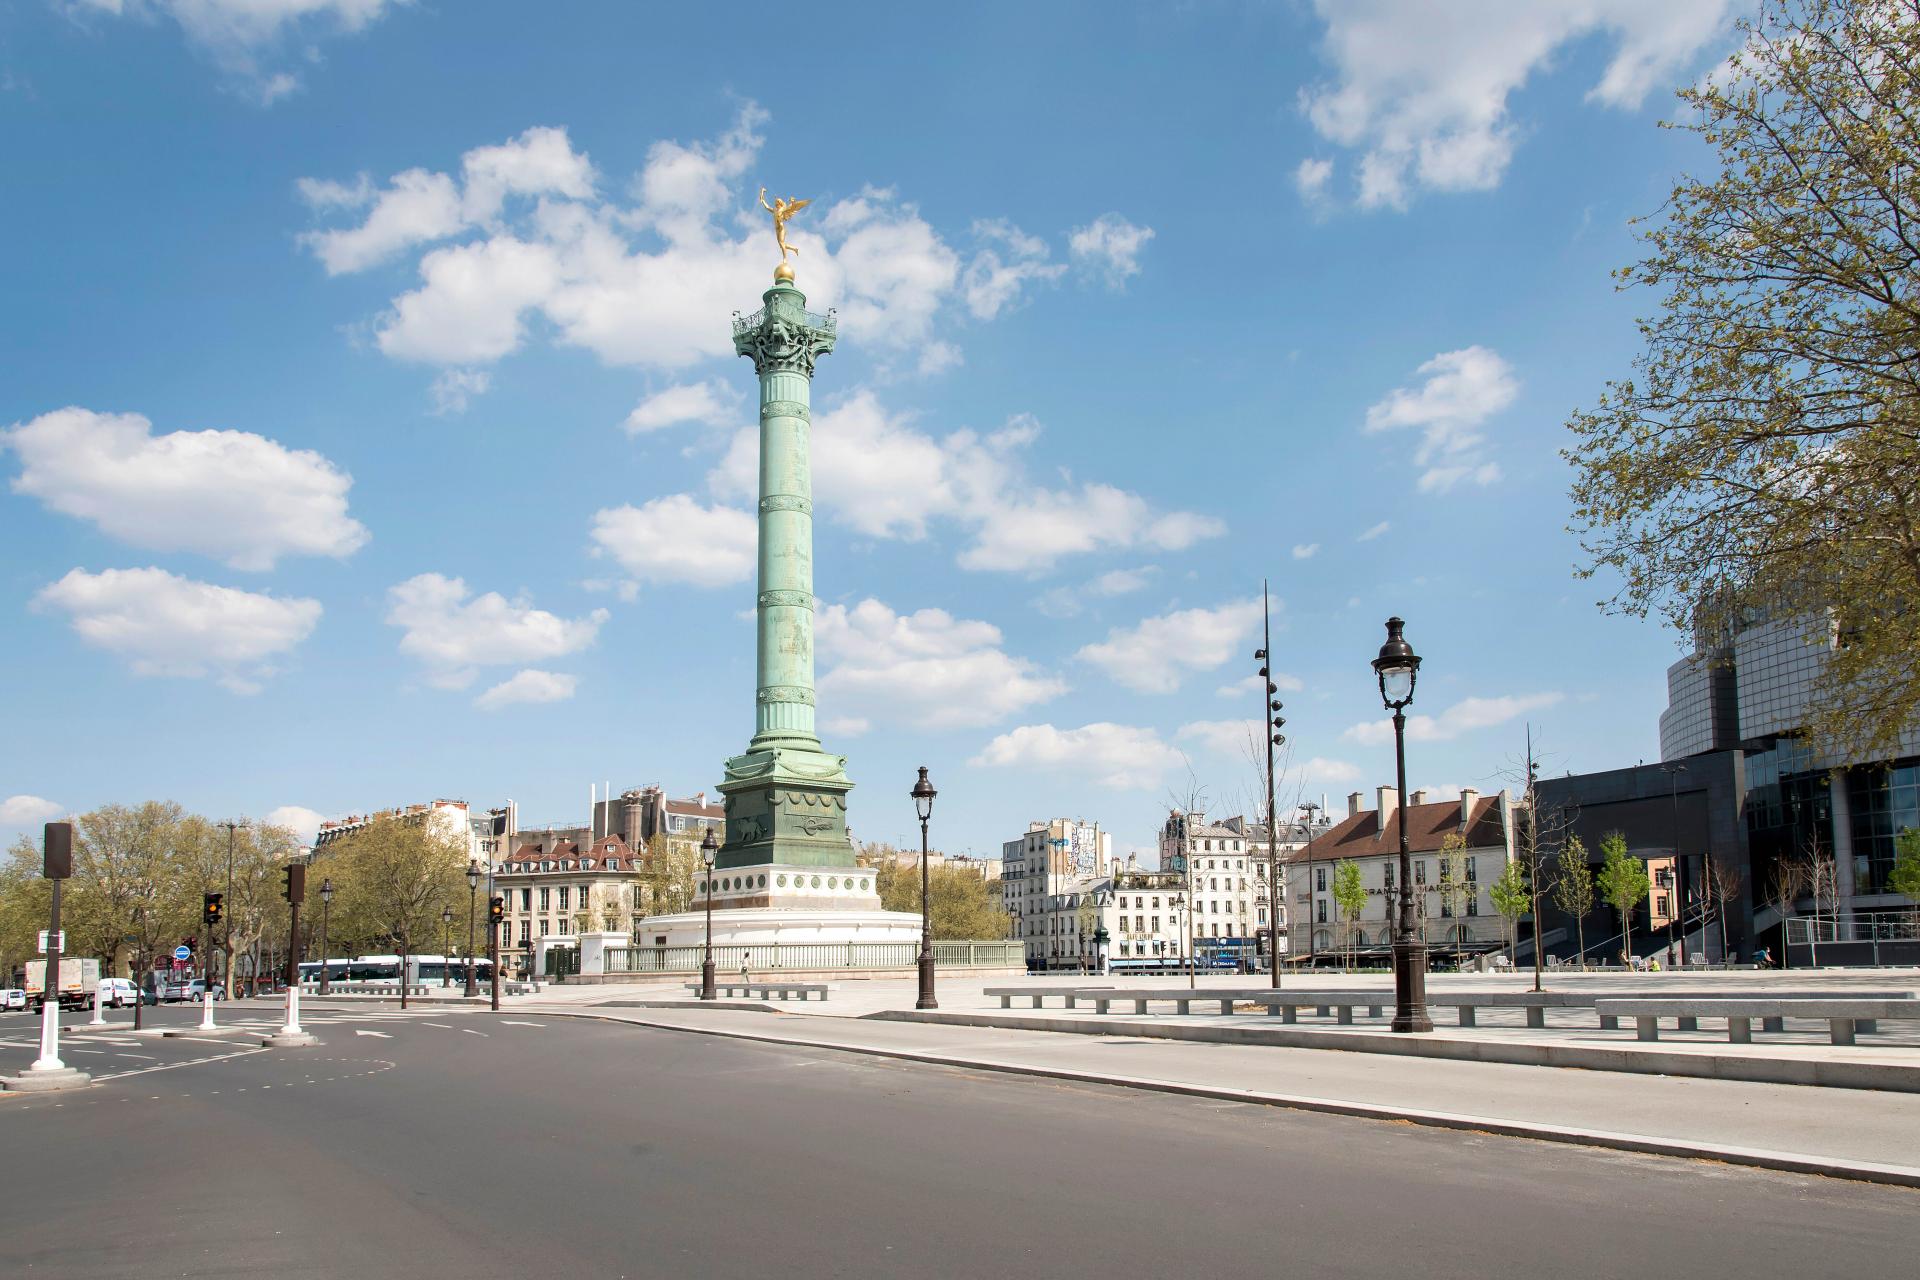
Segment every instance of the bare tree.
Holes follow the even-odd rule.
[[[1709,856],[1705,865],[1707,889],[1713,900],[1712,908],[1717,917],[1722,948],[1721,958],[1724,963],[1729,957],[1728,925],[1727,918],[1729,906],[1737,897],[1742,887],[1740,871],[1729,859],[1715,859]]]

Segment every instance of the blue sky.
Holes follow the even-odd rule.
[[[0,618],[0,828],[113,801],[168,797],[213,815],[341,814],[440,796],[520,804],[524,823],[579,820],[590,782],[709,790],[752,731],[752,368],[728,349],[729,311],[754,309],[777,257],[756,190],[813,198],[792,224],[801,287],[843,327],[814,381],[820,709],[828,745],[849,755],[856,837],[905,837],[914,764],[932,767],[939,844],[993,854],[1031,819],[1083,815],[1143,849],[1190,769],[1220,808],[1238,809],[1254,788],[1242,751],[1261,577],[1271,578],[1294,782],[1314,798],[1391,781],[1391,748],[1367,664],[1394,612],[1425,659],[1408,766],[1415,786],[1497,788],[1531,721],[1551,771],[1610,768],[1653,757],[1673,634],[1596,610],[1607,585],[1573,578],[1563,422],[1629,366],[1647,297],[1617,295],[1608,273],[1635,255],[1628,219],[1653,213],[1698,146],[1656,122],[1732,45],[1733,3],[1346,3],[785,7],[390,3],[386,0],[18,0],[0,6],[0,129],[14,175],[0,213],[7,305],[0,315]]]

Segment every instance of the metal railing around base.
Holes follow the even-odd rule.
[[[913,968],[919,958],[918,942],[852,943],[780,943],[715,946],[712,953],[718,972],[738,972],[743,966],[751,972],[887,969]],[[702,945],[609,948],[606,953],[606,973],[697,973],[706,954]],[[937,969],[1023,967],[1025,962],[1022,943],[1017,940],[937,941],[932,944]]]

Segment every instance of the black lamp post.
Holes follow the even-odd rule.
[[[1393,1032],[1431,1032],[1433,1025],[1425,1004],[1426,949],[1415,936],[1412,875],[1406,820],[1405,707],[1411,703],[1421,660],[1402,635],[1404,620],[1394,616],[1386,622],[1388,636],[1372,665],[1377,675],[1384,706],[1392,711],[1395,734],[1398,794],[1399,860],[1399,915],[1393,949],[1396,1009],[1391,1028]]]
[[[451,924],[454,917],[450,906],[445,906],[442,913],[443,929],[442,978],[443,989],[450,985],[450,977],[447,966],[448,954],[450,950]]]
[[[699,999],[711,1001],[717,998],[715,982],[715,966],[712,953],[712,911],[713,873],[718,844],[712,829],[709,825],[703,835],[700,848],[705,871],[706,929],[701,985]]]
[[[469,934],[465,968],[465,996],[470,999],[476,995],[475,948],[475,914],[477,907],[477,889],[482,875],[478,863],[470,862],[466,875],[470,889]]]
[[[321,931],[322,955],[319,994],[326,995],[329,990],[330,951],[328,934],[330,903],[335,891],[329,878],[325,878],[319,891],[322,903],[322,927]]]
[[[928,830],[933,803],[937,793],[928,778],[928,769],[922,765],[918,770],[918,778],[911,791],[922,830],[921,878],[922,882],[922,934],[918,965],[919,988],[916,1009],[925,1010],[937,1009],[934,962],[931,946],[929,899],[929,863]]]
[[[1263,686],[1262,701],[1267,704],[1263,714],[1271,719],[1266,735],[1266,767],[1265,772],[1269,853],[1268,864],[1269,879],[1268,892],[1269,937],[1271,964],[1271,986],[1277,990],[1282,984],[1280,960],[1278,950],[1278,931],[1284,895],[1280,880],[1279,846],[1281,837],[1275,802],[1275,749],[1285,743],[1285,737],[1279,730],[1285,725],[1282,702],[1275,698],[1278,688],[1271,678],[1270,612],[1267,601],[1267,584],[1263,579],[1263,646],[1255,652],[1255,659],[1260,662],[1258,674]]]

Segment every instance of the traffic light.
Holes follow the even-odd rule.
[[[306,868],[304,863],[290,863],[283,868],[284,883],[283,888],[283,897],[290,903],[297,905],[304,901],[304,875]]]
[[[196,950],[197,946],[197,937],[193,936],[189,936],[183,939],[183,944],[188,948],[190,952]]]
[[[215,892],[203,893],[203,924],[213,926],[221,924],[224,918],[224,894]]]
[[[489,899],[488,921],[490,925],[499,925],[504,921],[505,907],[505,898],[500,896],[494,896]]]

